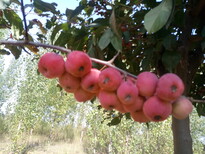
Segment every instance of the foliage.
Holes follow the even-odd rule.
[[[138,123],[131,120],[127,120],[126,117],[123,117],[120,124],[116,126],[108,126],[111,120],[106,116],[111,114],[113,118],[119,113],[116,112],[112,113],[101,110],[94,108],[87,116],[87,121],[88,126],[83,140],[84,144],[85,151],[88,153],[128,153],[132,154],[149,153],[173,153],[173,146],[172,142],[173,138],[172,133],[170,129],[171,125],[171,118],[161,123],[150,123],[149,125],[143,124]],[[191,130],[194,143],[193,144],[194,153],[203,153],[203,149],[204,147],[203,142],[198,140],[204,136],[204,126],[203,124],[204,118],[198,118],[196,111],[195,110],[191,116]],[[98,106],[98,103],[94,104]],[[92,121],[94,117],[95,121]]]

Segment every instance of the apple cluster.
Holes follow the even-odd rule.
[[[192,112],[193,108],[192,104],[187,97],[182,96],[185,88],[183,82],[176,74],[170,73],[165,74],[159,78],[157,75],[151,72],[141,72],[136,79],[125,75],[115,69],[110,67],[100,70],[92,67],[92,63],[90,57],[86,53],[79,51],[73,51],[67,55],[66,60],[60,55],[52,52],[45,53],[40,59],[38,63],[38,71],[47,78],[57,78],[61,87],[68,93],[72,93],[78,102],[85,102],[94,98],[97,97],[102,107],[107,110],[116,110],[122,113],[126,113],[129,112],[133,120],[141,123],[153,121],[156,122],[162,121],[166,119],[171,115],[178,119],[184,119]]]

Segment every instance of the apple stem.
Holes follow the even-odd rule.
[[[22,46],[31,45],[31,46],[47,48],[53,49],[61,51],[65,53],[69,53],[73,51],[69,49],[67,49],[63,47],[52,45],[45,44],[41,43],[37,43],[29,41],[13,41],[7,40],[5,41],[0,41],[0,45],[4,45],[7,44],[17,46]],[[105,65],[109,67],[111,67],[115,69],[124,74],[126,75],[124,76],[129,76],[135,78],[133,79],[137,79],[137,76],[134,75],[117,67],[112,64],[116,58],[119,54],[119,51],[111,60],[107,61],[100,60],[95,58],[91,58],[90,57],[91,61],[104,65]]]

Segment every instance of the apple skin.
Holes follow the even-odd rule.
[[[121,82],[121,83],[117,90],[117,95],[119,99],[122,103],[127,105],[135,103],[138,96],[138,89],[134,83],[133,85],[133,82],[129,80],[125,81]]]
[[[107,68],[101,71],[100,75],[99,76],[98,83],[101,88],[101,89],[109,91],[113,91],[117,90],[117,89],[121,83],[122,79],[122,77],[120,73],[120,72],[113,68],[109,68],[111,67]]]
[[[145,102],[145,98],[141,97],[143,96],[138,96],[135,102],[135,103],[128,105],[123,104],[124,110],[128,112],[134,112],[142,110],[144,102]]]
[[[92,63],[89,56],[85,53],[81,51],[74,51],[70,53],[67,56],[67,58],[65,62],[65,67],[66,71],[73,75],[73,76],[78,77],[82,77],[89,73],[91,69],[92,65]]]
[[[100,90],[99,94],[98,95],[99,100],[102,107],[107,110],[111,110],[119,107],[121,104],[115,92],[106,91],[104,90]]]
[[[94,98],[95,96],[95,94],[91,93],[86,91],[80,87],[80,88],[75,91],[74,94],[74,98],[79,102],[85,102],[90,100]]]
[[[143,106],[143,111],[146,116],[152,121],[157,122],[166,120],[170,115],[172,112],[172,104],[168,102],[165,102],[157,97],[158,96],[153,96],[149,98],[148,98],[145,102]]]
[[[171,73],[167,73],[160,77],[157,85],[156,94],[159,98],[163,100],[172,102],[182,95],[184,91],[184,87],[185,88],[182,80],[175,74]]]
[[[172,115],[177,119],[182,120],[188,117],[191,112],[193,111],[193,107],[192,103],[189,99],[184,96],[182,96],[178,98],[172,105]]]
[[[80,78],[75,77],[70,74],[71,73],[65,72],[59,79],[59,83],[62,88],[67,92],[70,93],[74,93],[80,86],[81,81]]]
[[[41,56],[41,57],[38,63],[38,70],[41,74],[47,78],[51,79],[53,78],[57,78],[61,76],[65,71],[65,62],[62,56],[57,54],[53,52],[48,52]]]
[[[150,122],[150,120],[144,113],[142,109],[141,111],[131,112],[130,115],[133,120],[137,122],[142,123]]]
[[[139,95],[147,97],[150,97],[154,95],[156,90],[158,79],[158,78],[154,73],[150,72],[143,72],[139,74],[137,80],[136,84],[138,88],[139,92]]]
[[[99,84],[98,86],[98,82],[99,74],[102,73],[98,70],[94,68],[92,68],[90,72],[82,78],[81,83],[81,87],[85,90],[92,93],[98,93],[100,89]]]

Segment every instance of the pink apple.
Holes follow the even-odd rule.
[[[65,63],[63,57],[58,54],[57,54],[53,52],[50,52],[46,53],[42,56],[41,57],[38,63],[38,70],[41,74],[47,78],[56,78],[61,76],[65,71]]]
[[[143,111],[146,116],[152,121],[159,122],[157,121],[162,121],[168,118],[169,116],[172,112],[172,104],[167,102],[165,102],[157,97],[158,96],[153,96],[149,98],[148,98],[145,102],[143,106]]]
[[[157,85],[156,94],[158,97],[166,101],[170,101],[171,102],[175,100],[183,94],[184,90],[184,85],[182,80],[175,74],[171,73],[167,73],[160,77],[160,78]]]
[[[139,91],[139,95],[147,97],[153,96],[155,93],[158,80],[158,78],[154,73],[150,72],[143,72],[139,74],[137,80],[137,84],[136,82]]]
[[[66,71],[73,75],[73,76],[78,77],[82,77],[89,73],[91,69],[92,65],[92,63],[89,56],[85,53],[81,51],[74,51],[72,52],[67,55],[67,59],[65,63],[65,65]]]
[[[98,80],[100,72],[100,71],[94,68],[92,68],[90,72],[83,77],[81,81],[81,87],[85,90],[92,93],[98,93],[100,89],[100,88],[98,84]]]
[[[74,93],[80,86],[81,81],[80,78],[75,77],[70,74],[71,73],[65,72],[59,79],[59,83],[62,88],[67,92],[72,93]]]
[[[122,76],[121,76],[120,72],[113,68],[107,68],[103,70],[102,70],[99,76],[98,83],[100,87],[104,90],[111,91],[115,91],[119,86],[122,80]]]
[[[128,81],[121,82],[121,83],[117,90],[117,95],[119,99],[123,104],[127,104],[127,105],[135,103],[138,96],[138,89],[134,83],[128,80]]]
[[[189,116],[190,113],[192,112],[193,108],[192,102],[187,98],[183,96],[179,97],[172,105],[172,114],[175,118],[180,120],[184,119]]]

